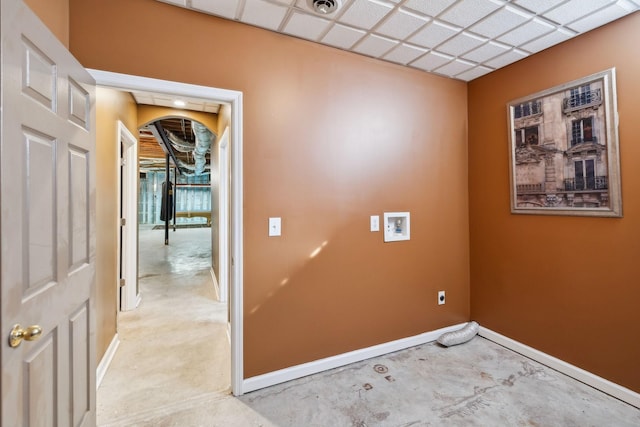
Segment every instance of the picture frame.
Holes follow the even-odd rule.
[[[615,217],[622,217],[622,210],[615,67],[547,89],[512,101],[507,104],[509,137],[511,212],[515,214],[564,215]]]

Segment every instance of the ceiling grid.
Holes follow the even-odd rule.
[[[316,13],[308,0],[156,0],[166,3],[259,27],[368,56],[456,79],[469,81],[588,31],[640,10],[640,0],[345,0],[337,0],[340,5],[334,12],[324,15]]]

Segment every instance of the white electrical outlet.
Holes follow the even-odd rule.
[[[445,291],[439,291],[438,294],[438,305],[444,305],[445,303]]]
[[[279,217],[270,217],[269,220],[269,226],[268,235],[271,236],[281,236],[281,218]]]

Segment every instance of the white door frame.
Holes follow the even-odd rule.
[[[230,329],[231,365],[231,383],[232,393],[237,396],[243,394],[243,286],[243,218],[242,211],[243,189],[243,119],[242,92],[143,77],[90,69],[88,71],[96,81],[96,85],[116,89],[128,91],[145,91],[165,93],[171,95],[211,100],[229,104],[231,108],[230,139],[231,149],[230,170],[231,168],[230,211],[234,214],[230,236],[232,251],[231,257],[235,261],[231,267],[233,280],[229,284],[229,315],[231,323]]]
[[[219,169],[218,186],[219,191],[218,202],[219,246],[219,275],[218,279],[219,291],[219,297],[221,302],[227,302],[229,291],[229,268],[230,264],[229,255],[229,208],[230,203],[229,192],[229,129],[227,126],[219,139],[218,150]]]
[[[118,292],[120,300],[119,310],[126,311],[135,309],[140,301],[137,283],[137,242],[138,238],[137,225],[138,182],[137,178],[138,170],[138,152],[137,139],[119,119],[117,125],[117,140],[116,144],[117,158],[121,158],[121,146],[123,147],[122,158],[124,163],[122,170],[118,164],[118,192],[119,196],[118,204],[122,199],[124,206],[123,217],[126,222],[123,230],[121,242],[118,246],[118,252],[122,249],[124,256],[122,260],[122,276],[125,280],[125,284]],[[120,263],[120,252],[117,257]],[[119,206],[118,212],[122,211]]]

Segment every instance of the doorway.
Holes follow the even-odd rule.
[[[140,295],[137,280],[138,267],[137,262],[137,243],[138,239],[136,211],[136,192],[137,182],[136,178],[138,158],[138,151],[137,140],[121,121],[117,121],[119,142],[116,147],[119,162],[118,169],[119,209],[118,258],[118,306],[120,311],[127,311],[135,309],[140,301]]]
[[[231,390],[234,395],[241,395],[243,386],[242,309],[243,260],[242,253],[242,199],[242,92],[187,84],[96,70],[88,70],[95,80],[97,85],[114,89],[128,91],[143,91],[195,98],[215,100],[230,105],[228,169],[230,179],[228,211],[229,231],[227,248],[221,248],[221,252],[227,249],[228,259],[227,263],[229,290],[229,319],[231,358],[230,374]]]

